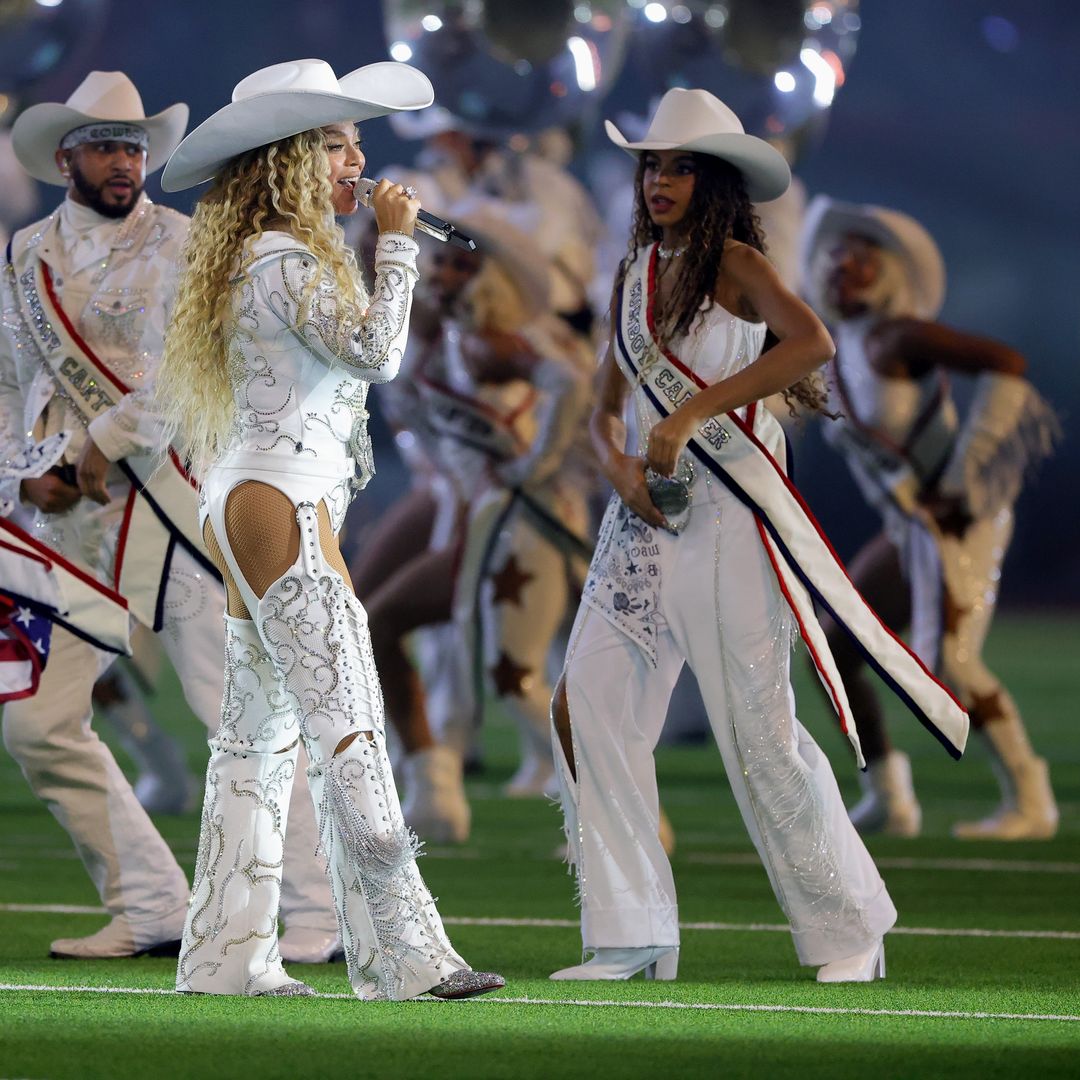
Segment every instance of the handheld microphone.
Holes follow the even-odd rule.
[[[416,228],[426,234],[442,242],[447,242],[471,251],[476,251],[476,245],[473,240],[456,229],[454,225],[421,209],[417,215]],[[356,182],[354,186],[355,197],[361,205],[370,208],[370,197],[378,182],[369,178],[361,177]]]

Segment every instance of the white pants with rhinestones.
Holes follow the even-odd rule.
[[[661,578],[656,667],[640,647],[596,610],[582,604],[570,639],[565,674],[577,780],[570,775],[557,736],[555,744],[570,854],[578,875],[584,949],[678,945],[678,910],[671,866],[658,838],[659,808],[654,753],[674,685],[684,662],[697,678],[737,806],[791,928],[798,957],[803,964],[819,965],[861,952],[893,926],[897,913],[871,858],[849,820],[828,761],[796,717],[789,675],[791,621],[749,511],[715,484],[708,496],[697,491],[688,526],[680,537],[652,529]]]
[[[296,563],[259,598],[247,585],[232,554],[220,511],[236,477],[212,470],[204,485],[215,534],[253,620],[227,619],[227,668],[221,734],[212,744],[196,876],[178,971],[178,989],[224,994],[253,994],[287,983],[276,949],[276,907],[291,775],[287,764],[302,742],[310,762],[307,773],[353,992],[364,999],[403,1000],[427,991],[467,964],[453,951],[430,894],[416,867],[417,841],[404,824],[385,746],[383,708],[365,612],[348,584],[325,562],[318,537],[317,508],[310,502],[296,506],[301,548]]]

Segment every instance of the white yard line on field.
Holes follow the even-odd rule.
[[[911,927],[901,926],[892,928],[889,935],[1021,939],[1037,939],[1071,941],[1080,941],[1080,931],[935,927]],[[453,926],[555,929],[578,929],[578,920],[552,918],[474,917],[443,916],[444,925]],[[57,904],[0,903],[0,913],[99,915],[108,914],[103,907]],[[789,933],[788,924],[709,922],[684,921],[679,924],[682,930],[745,933],[752,932]]]
[[[983,929],[979,928],[953,928],[907,927],[900,926],[889,931],[890,935],[957,937],[973,937],[1064,940],[1080,940],[1080,931]],[[442,918],[446,925],[506,927],[579,928],[578,920],[554,919],[476,918],[450,916]],[[724,932],[791,932],[787,924],[709,922],[694,922],[684,921],[679,923],[682,930],[689,930]]]
[[[1003,859],[969,857],[949,858],[878,856],[874,859],[878,867],[889,870],[1014,873],[1021,874],[1080,875],[1080,862],[1066,861]],[[32,847],[13,844],[10,839],[0,846],[0,865],[13,869],[18,862],[37,860],[79,860],[79,855],[73,848],[57,847]],[[676,856],[676,862],[722,866],[760,866],[760,858],[753,852],[689,852]],[[494,853],[474,848],[427,846],[424,857],[440,860],[477,861],[496,857]],[[179,859],[194,860],[195,850],[173,849]],[[562,861],[562,854],[543,853],[536,856],[539,861]]]
[[[102,915],[107,914],[106,908],[97,906],[54,904],[5,903],[0,905],[0,912],[42,914]]]
[[[523,1005],[557,1007],[656,1009],[683,1011],[706,1011],[925,1019],[994,1020],[1080,1022],[1080,1015],[1039,1013],[1000,1013],[979,1011],[880,1009],[741,1003],[704,1003],[664,1001],[630,1001],[520,997],[496,997],[486,996],[465,1002],[474,1005]],[[92,993],[176,996],[174,991],[162,988],[102,986],[68,986],[0,983],[0,992]],[[326,1000],[355,1000],[354,995],[318,993],[314,997]],[[422,998],[417,1000],[451,1007],[455,1004],[433,999]]]
[[[1068,862],[979,858],[939,858],[875,856],[874,861],[879,868],[886,869],[968,872],[974,871],[1031,874],[1039,873],[1072,875],[1080,873],[1080,862]],[[721,865],[740,866],[759,865],[761,859],[754,853],[726,853],[692,852],[680,857],[686,862],[707,865]]]

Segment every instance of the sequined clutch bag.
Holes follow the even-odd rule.
[[[678,479],[665,477],[650,469],[646,473],[646,481],[651,501],[665,516],[678,515],[685,511],[690,506],[690,493],[688,487]]]
[[[652,502],[660,512],[664,514],[673,532],[677,534],[683,530],[688,522],[691,505],[691,488],[695,475],[695,469],[692,460],[685,455],[680,458],[673,477],[666,477],[649,468],[645,470],[646,485]]]

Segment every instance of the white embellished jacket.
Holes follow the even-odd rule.
[[[353,324],[339,317],[336,282],[331,275],[322,273],[312,252],[288,232],[266,231],[247,246],[243,271],[234,281],[234,324],[228,347],[229,374],[237,410],[231,437],[216,467],[265,469],[338,477],[356,467],[360,472],[354,486],[362,489],[374,472],[367,422],[366,400],[369,383],[391,381],[399,371],[406,343],[418,248],[412,237],[384,231],[378,238],[375,259],[375,282],[370,301],[358,298],[362,316]]]
[[[190,224],[185,216],[152,202],[143,194],[127,218],[113,220],[102,217],[89,229],[72,227],[75,216],[95,218],[91,211],[65,202],[47,218],[16,233],[11,242],[11,271],[0,273],[0,464],[17,460],[30,444],[63,431],[72,436],[62,461],[74,464],[85,440],[86,422],[59,392],[21,318],[13,290],[39,259],[48,265],[62,307],[89,346],[133,391],[90,422],[89,432],[109,461],[158,451],[162,425],[152,406],[152,383],[163,350],[164,332],[176,287],[179,256]],[[83,498],[66,515],[36,515],[38,537],[88,565],[98,574],[108,569],[108,559],[98,548],[124,507],[115,497],[126,495],[130,484],[117,467],[106,478],[115,501],[105,508]],[[20,476],[7,474],[0,482],[0,502],[18,506]]]

